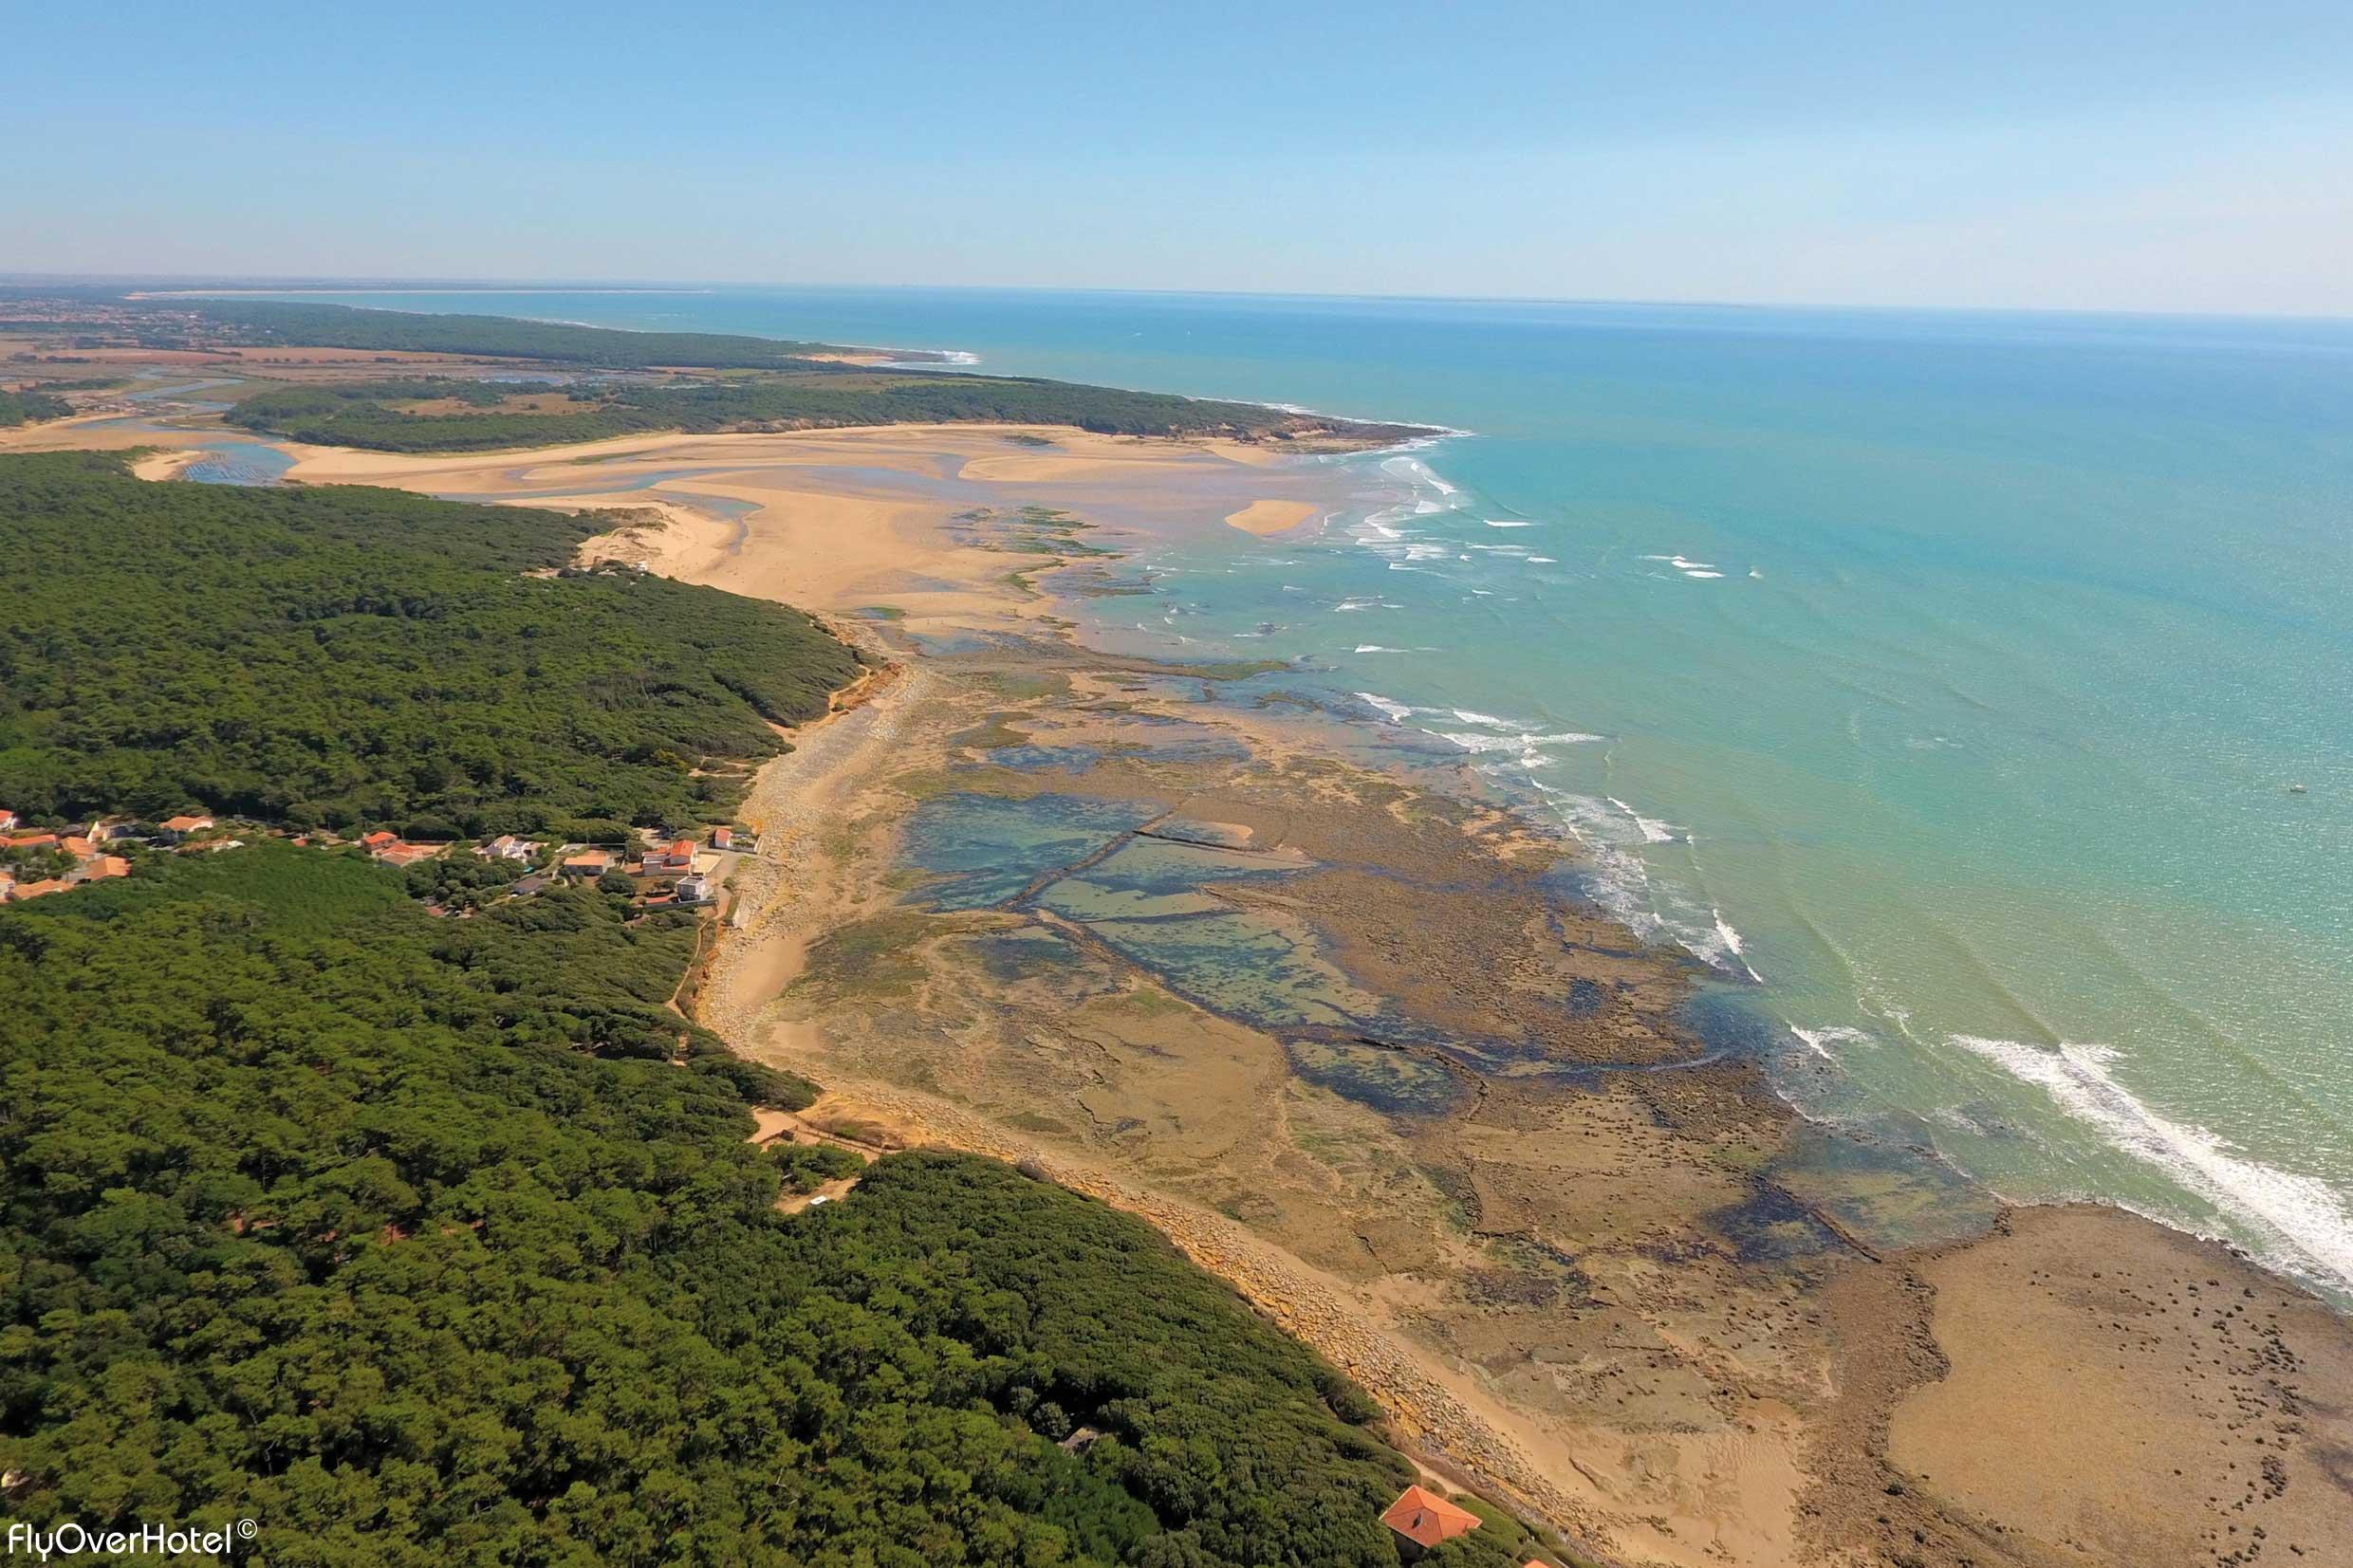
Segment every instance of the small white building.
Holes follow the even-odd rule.
[[[510,834],[503,835],[485,844],[478,846],[477,853],[486,858],[500,859],[527,863],[535,858],[537,845]]]
[[[675,886],[676,899],[679,904],[700,904],[710,902],[714,894],[709,877],[699,873],[693,873],[679,878]]]

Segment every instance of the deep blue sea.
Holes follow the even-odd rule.
[[[2353,1300],[2353,323],[944,290],[726,289],[324,296],[347,303],[966,350],[985,368],[1441,424],[1468,433],[1400,453],[1337,460],[1355,503],[1314,539],[1258,540],[1214,526],[1155,548],[1162,598],[1102,635],[1311,661],[1381,721],[1440,734],[1590,846],[1593,894],[1640,928],[1708,958],[1771,1021],[1775,1076],[1812,1116],[1918,1141],[2009,1197],[2098,1196],[2214,1235]]]

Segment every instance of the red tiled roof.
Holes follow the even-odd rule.
[[[181,815],[169,819],[159,825],[170,831],[183,833],[213,825],[213,820],[208,817]]]
[[[95,845],[86,838],[76,836],[69,836],[61,840],[61,848],[79,858],[87,858],[95,853]]]
[[[84,879],[98,879],[129,875],[130,862],[121,857],[112,856],[99,856],[89,867]]]
[[[1425,1549],[1477,1529],[1480,1522],[1477,1517],[1417,1485],[1409,1485],[1380,1518],[1390,1529]]]
[[[12,895],[19,901],[65,891],[71,885],[61,880],[45,879],[31,882],[16,884]]]
[[[363,836],[361,842],[370,848],[379,848],[398,842],[398,835],[389,831],[380,830]]]
[[[11,837],[8,841],[10,848],[21,848],[53,846],[59,843],[58,836],[52,833],[38,833]]]

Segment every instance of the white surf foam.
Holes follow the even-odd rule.
[[[1544,734],[1501,734],[1440,730],[1436,733],[1463,750],[1475,754],[1510,751],[1524,754],[1538,746],[1593,743],[1603,739],[1602,735],[1572,731]]]
[[[1790,1024],[1791,1033],[1825,1061],[1835,1062],[1837,1059],[1831,1046],[1872,1046],[1877,1043],[1869,1035],[1859,1029],[1844,1025],[1829,1025],[1817,1029],[1809,1029]]]
[[[959,350],[914,350],[886,348],[881,352],[892,357],[876,362],[875,368],[904,369],[936,369],[944,364],[958,367],[972,367],[982,362],[977,353]]]
[[[1355,695],[1383,714],[1384,718],[1391,723],[1399,723],[1418,710],[1414,707],[1372,692],[1357,692]]]
[[[1530,523],[1527,521],[1513,520],[1483,519],[1485,526],[1496,528],[1521,528],[1530,526]]]
[[[1605,797],[1611,805],[1616,807],[1636,824],[1645,842],[1659,843],[1675,841],[1677,837],[1677,829],[1662,821],[1642,817],[1625,802],[1614,797]]]
[[[1714,935],[1723,953],[1733,959],[1753,982],[1763,984],[1763,976],[1746,960],[1742,936],[1723,916],[1720,911],[1712,909]]]
[[[2344,1195],[2318,1178],[2260,1164],[2206,1128],[2169,1119],[2122,1085],[2109,1069],[2120,1054],[2104,1045],[2064,1042],[2054,1051],[2018,1042],[1954,1034],[1951,1042],[2046,1093],[2067,1114],[2095,1128],[2110,1145],[2154,1166],[2237,1220],[2270,1238],[2305,1269],[2324,1270],[2343,1288],[2353,1289],[2353,1210]]]

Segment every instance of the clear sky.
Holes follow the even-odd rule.
[[[0,271],[1031,286],[2353,314],[2353,4],[2152,0],[1691,4],[683,5],[72,5],[0,0]]]

